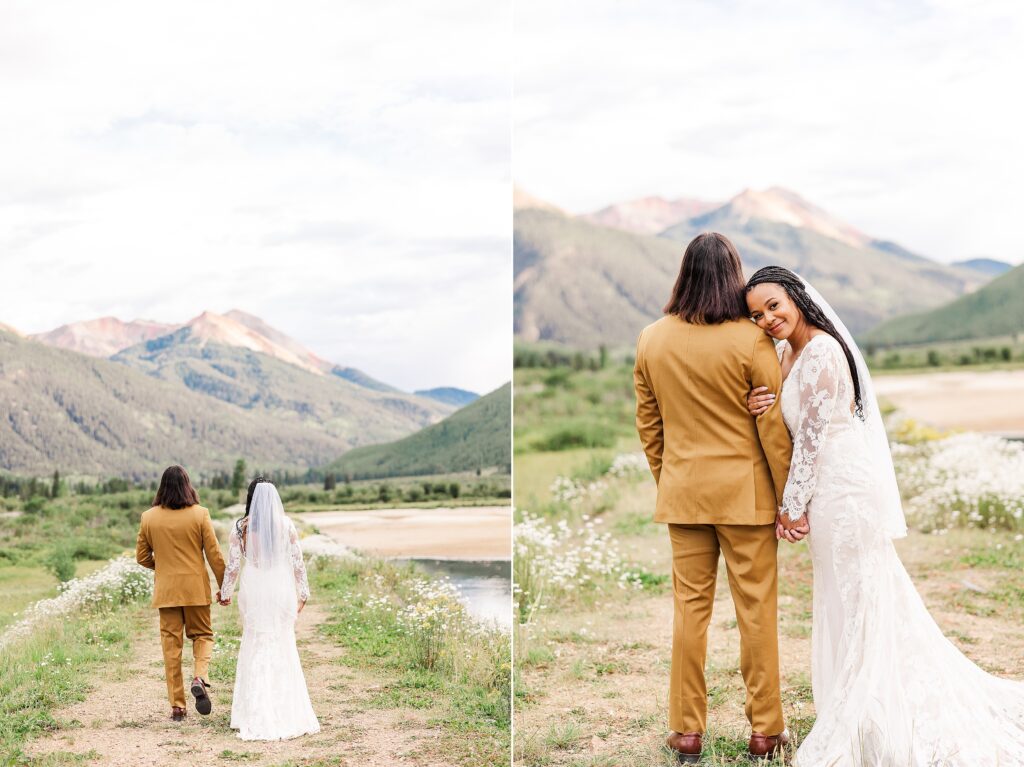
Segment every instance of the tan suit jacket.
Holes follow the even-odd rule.
[[[778,395],[781,390],[781,371],[773,342],[747,318],[714,325],[693,325],[674,315],[668,315],[646,327],[639,335],[634,373],[637,428],[658,489],[654,521],[683,524],[754,525],[774,523],[788,475],[792,446],[781,412],[780,398],[762,415],[754,419],[746,408],[746,396],[751,387],[766,386]]]
[[[155,582],[152,607],[211,605],[211,588],[204,555],[214,573],[219,586],[223,581],[225,566],[208,509],[197,504],[186,508],[174,510],[163,507],[153,507],[143,513],[137,540],[137,561],[140,565],[155,570]]]

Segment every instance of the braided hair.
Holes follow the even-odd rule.
[[[241,541],[244,535],[243,524],[249,516],[251,506],[254,493],[257,485],[268,481],[261,475],[257,475],[248,486],[247,495],[245,506],[245,513],[243,517],[236,521],[236,531]]]
[[[849,347],[833,323],[818,304],[813,301],[806,291],[804,284],[796,274],[786,268],[778,266],[767,266],[756,271],[745,284],[747,293],[757,285],[769,283],[780,285],[802,314],[808,323],[830,335],[840,344],[848,363],[853,383],[856,415],[863,421],[864,413],[860,382],[855,359]]]

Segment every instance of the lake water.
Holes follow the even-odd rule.
[[[410,560],[426,573],[433,576],[447,576],[459,590],[467,602],[469,613],[485,621],[496,621],[502,628],[511,629],[511,563],[507,561],[483,561],[415,558]]]

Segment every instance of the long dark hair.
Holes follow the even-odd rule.
[[[172,465],[163,472],[158,489],[153,501],[153,506],[162,506],[166,508],[176,510],[199,504],[199,494],[192,485],[185,469],[179,465]]]
[[[663,313],[678,315],[690,323],[703,324],[716,324],[745,317],[747,313],[744,297],[742,265],[737,250],[728,238],[716,232],[706,232],[699,235],[690,242],[685,251],[678,276],[670,299],[663,309]]]
[[[245,508],[245,513],[243,517],[236,521],[236,530],[241,541],[243,534],[243,522],[248,518],[255,489],[258,484],[267,481],[262,475],[257,475],[251,482],[248,487]]]
[[[778,266],[767,266],[756,271],[747,282],[745,290],[750,291],[755,285],[770,283],[780,285],[797,307],[808,323],[832,336],[840,344],[848,363],[854,388],[856,414],[863,420],[864,416],[861,388],[855,359],[849,347],[832,322],[818,304],[813,301],[806,291],[804,284],[796,274],[786,268]]]

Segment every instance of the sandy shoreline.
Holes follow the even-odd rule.
[[[387,557],[429,558],[475,560],[509,560],[511,556],[511,537],[512,511],[510,506],[449,508],[403,508],[372,510],[306,512],[295,516],[307,523],[314,525],[324,534],[345,546]]]
[[[909,417],[945,429],[959,429],[994,433],[1010,436],[1024,436],[1024,370],[982,372],[953,372],[899,375],[881,375],[873,377],[877,395],[895,405]]]

